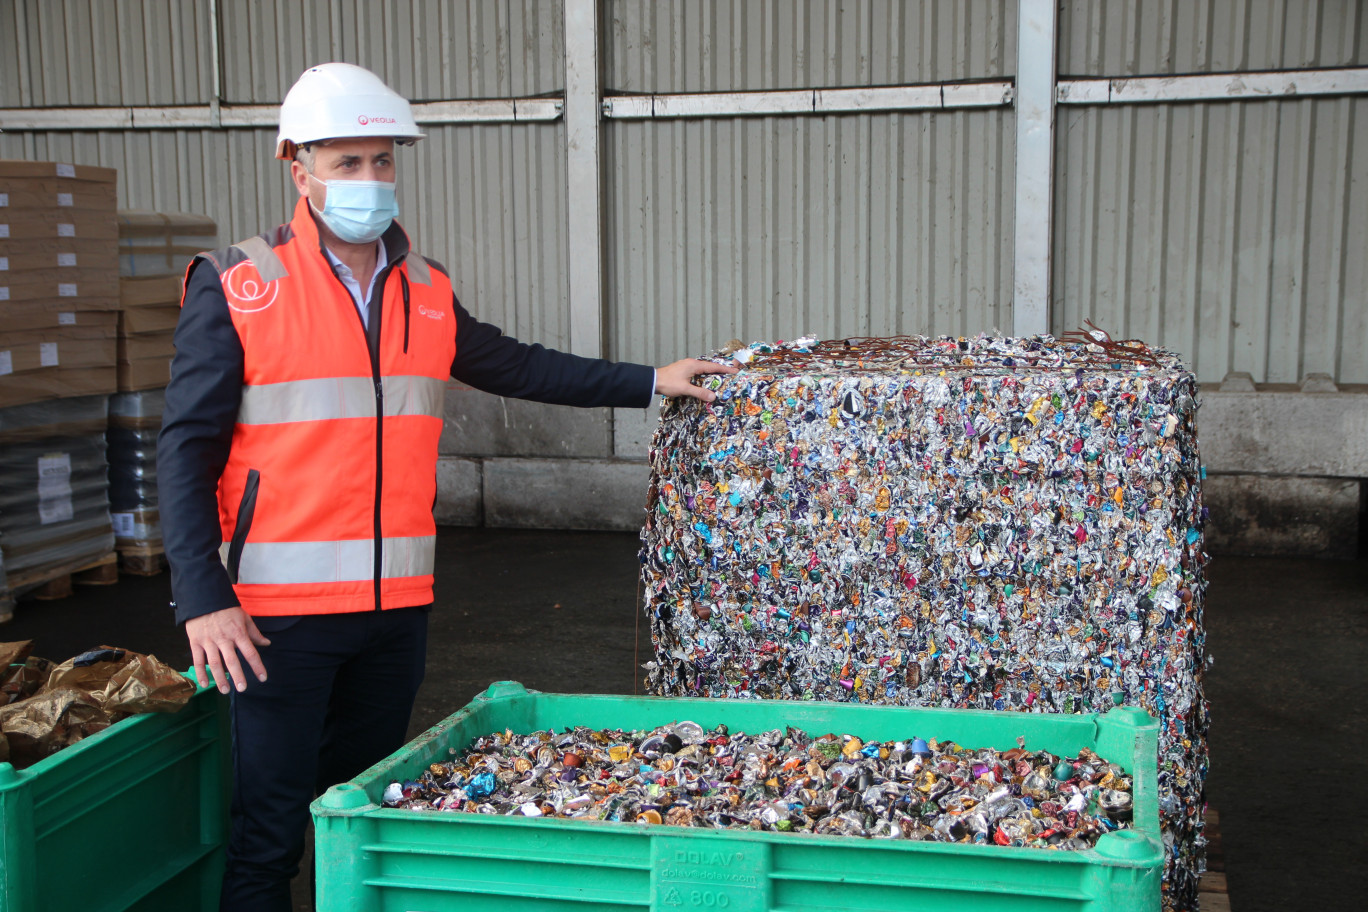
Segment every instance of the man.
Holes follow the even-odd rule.
[[[444,267],[417,255],[397,222],[395,145],[422,140],[406,101],[361,67],[331,62],[305,72],[283,102],[276,157],[288,161],[299,199],[290,223],[226,249],[200,255],[188,269],[158,455],[161,510],[178,622],[184,623],[201,686],[208,670],[232,704],[234,790],[222,909],[288,909],[313,795],[355,775],[401,746],[424,667],[435,537],[432,513],[444,383],[450,376],[495,394],[580,406],[645,407],[654,393],[711,400],[713,394],[690,383],[695,375],[729,370],[709,362],[688,359],[660,368],[587,359],[520,343],[475,320],[456,300]]]

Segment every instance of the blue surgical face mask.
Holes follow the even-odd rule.
[[[329,229],[342,240],[354,244],[363,244],[375,241],[386,231],[399,213],[394,182],[358,180],[321,180],[309,174],[310,178],[324,185],[327,189],[324,210],[313,208]]]

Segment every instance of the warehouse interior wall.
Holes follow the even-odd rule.
[[[1203,384],[1201,435],[1216,548],[1331,554],[1357,552],[1368,434],[1368,92],[1353,82],[1333,95],[1055,106],[1047,330],[1059,334],[1090,319],[1111,332],[1179,351]],[[984,107],[601,119],[597,273],[596,350],[615,358],[657,363],[714,350],[732,340],[1013,331],[1018,108],[1008,98]],[[368,66],[415,102],[564,98],[575,60],[567,55],[567,6],[560,0],[306,0],[0,0],[0,156],[118,167],[121,207],[210,214],[227,244],[284,221],[294,198],[268,122],[223,126],[226,113],[273,107],[304,67],[331,58]],[[796,2],[589,0],[597,81],[604,98],[941,85],[1015,79],[1023,0],[803,0]],[[427,124],[428,140],[401,154],[400,216],[421,251],[449,267],[459,298],[479,316],[526,341],[580,350],[573,328],[585,313],[572,276],[585,213],[569,203],[570,125],[560,118]],[[451,384],[438,513],[447,523],[636,529],[640,522],[653,411],[561,409],[501,400]],[[1365,70],[1368,12],[1355,0],[1135,0],[1106,4],[1069,0],[1055,4],[1056,80],[1121,80],[1157,76]],[[75,112],[127,110],[146,125],[88,128]],[[206,110],[212,123],[158,126],[148,112]]]

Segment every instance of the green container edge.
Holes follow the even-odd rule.
[[[184,706],[172,713],[142,713],[127,717],[21,770],[8,761],[0,762],[0,817],[4,817],[5,831],[0,838],[0,912],[21,912],[52,908],[47,900],[22,887],[15,888],[15,880],[32,880],[38,835],[25,827],[13,827],[12,811],[16,803],[23,818],[33,818],[33,791],[42,787],[44,778],[55,780],[64,773],[63,767],[98,759],[108,744],[138,734],[144,727],[155,726],[162,717],[178,717],[195,702],[213,698],[204,695],[217,691],[214,686],[200,687],[191,668],[179,673],[196,688]],[[133,897],[130,903],[103,904],[99,898],[91,898],[78,905],[84,912],[139,908],[147,896],[173,881],[197,872],[203,912],[216,908],[223,849],[226,845],[230,774],[228,750],[227,713],[217,705],[204,719],[214,718],[222,736],[219,782],[212,784],[220,810],[220,837],[184,854],[183,864],[163,876],[143,877],[125,890]],[[59,787],[40,797],[49,802],[62,791]]]
[[[147,718],[161,715],[158,713],[142,713],[128,717],[53,754],[22,770],[15,767],[8,761],[0,761],[0,790],[16,783],[41,774],[84,752],[99,749],[99,744]],[[196,681],[193,669],[178,672],[195,686],[195,691],[191,696],[191,700],[208,691],[216,689],[212,683],[202,688]]]
[[[1123,766],[1134,778],[1136,808],[1132,828],[1106,834],[1092,850],[1070,852],[970,844],[955,844],[688,828],[683,831],[689,839],[715,840],[717,845],[764,842],[778,848],[789,842],[846,849],[862,844],[889,851],[1055,865],[1081,865],[1105,878],[1107,870],[1131,870],[1150,878],[1155,899],[1165,857],[1159,826],[1157,792],[1157,723],[1142,708],[1117,706],[1105,714],[1072,715],[868,706],[838,703],[546,694],[527,689],[515,681],[495,682],[471,702],[349,782],[332,787],[311,805],[316,827],[326,837],[338,826],[351,828],[350,837],[364,821],[399,824],[414,819],[467,826],[524,828],[530,839],[543,826],[567,832],[604,833],[605,829],[630,836],[666,838],[677,828],[612,822],[417,812],[379,807],[380,794],[390,781],[412,777],[454,745],[449,733],[481,712],[534,707],[537,701],[567,701],[577,707],[592,703],[651,709],[659,723],[690,718],[700,721],[698,709],[727,714],[741,707],[810,715],[825,712],[854,717],[854,724],[839,727],[857,735],[862,718],[929,720],[922,737],[938,737],[936,727],[989,723],[1025,731],[1029,747],[1061,752],[1028,731],[1033,726],[1072,732],[1076,738],[1094,742],[1103,758]],[[320,896],[334,888],[325,846],[316,855]],[[1129,741],[1130,751],[1102,750],[1103,742],[1118,747]],[[970,747],[999,746],[957,738],[953,740]],[[360,845],[353,850],[365,855],[375,846]],[[779,724],[805,725],[802,720],[781,719]],[[547,727],[510,725],[516,731]]]

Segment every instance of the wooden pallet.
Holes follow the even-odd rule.
[[[119,570],[124,574],[147,577],[157,576],[166,569],[167,564],[164,552],[160,549],[120,549],[119,554]]]
[[[1200,878],[1198,895],[1201,912],[1229,912],[1230,908],[1220,829],[1220,818],[1217,810],[1208,807],[1205,816],[1205,834],[1208,842],[1207,849],[1207,872]]]
[[[56,600],[72,595],[75,584],[102,586],[111,585],[118,580],[117,555],[112,550],[92,561],[88,558],[9,574],[8,581],[11,590],[38,600]]]

